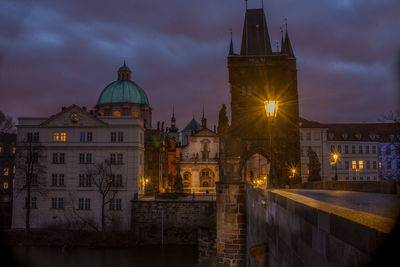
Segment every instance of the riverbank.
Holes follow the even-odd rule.
[[[4,230],[0,231],[1,240],[8,246],[34,246],[65,247],[78,247],[101,248],[124,248],[144,245],[134,238],[134,234],[130,231],[108,232],[103,234],[95,231],[82,231],[47,229],[40,229],[42,230],[32,229],[29,233],[24,230]]]

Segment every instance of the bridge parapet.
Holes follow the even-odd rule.
[[[293,193],[282,190],[263,191],[255,189],[248,185],[246,192],[247,224],[247,266],[256,266],[256,259],[251,256],[251,249],[264,243],[266,253],[265,258],[267,266],[360,266],[370,261],[377,250],[393,228],[396,220],[364,212],[349,209],[326,203]]]

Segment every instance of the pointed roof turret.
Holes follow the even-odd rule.
[[[169,132],[178,132],[179,129],[176,126],[176,121],[174,113],[174,104],[173,106],[173,110],[171,120],[171,127],[169,128]]]
[[[281,53],[284,54],[286,53],[285,45],[283,35],[283,30],[281,26],[280,30],[281,34]]]
[[[287,19],[286,21],[286,30],[285,41],[284,39],[286,53],[287,53],[289,57],[295,58],[293,49],[292,48],[292,47],[289,36],[287,27],[288,23],[287,25]]]
[[[204,109],[204,104],[203,106],[203,112],[202,116],[201,123],[203,129],[207,128],[207,119],[205,118]]]
[[[267,55],[272,54],[272,50],[266,21],[264,11],[261,7],[258,9],[247,9],[246,12],[243,30],[241,47],[240,56],[257,55]]]
[[[230,42],[229,55],[234,55],[234,51],[232,37],[232,29],[230,32]]]
[[[126,64],[125,58],[124,60],[124,64],[118,70],[118,80],[131,80],[131,73],[132,73],[130,69]]]

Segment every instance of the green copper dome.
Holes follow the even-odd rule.
[[[112,104],[137,104],[150,105],[146,94],[143,89],[134,82],[130,80],[131,72],[124,62],[124,64],[118,71],[118,80],[114,81],[104,88],[100,95],[98,99],[97,105]]]

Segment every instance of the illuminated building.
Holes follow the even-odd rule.
[[[6,229],[10,228],[11,223],[12,207],[13,185],[15,170],[15,158],[16,150],[15,146],[16,140],[16,135],[7,133],[0,133],[0,229]]]
[[[321,167],[321,176],[323,180],[332,180],[335,173],[335,166],[332,157],[334,153],[338,154],[337,167],[338,180],[361,181],[399,180],[400,156],[395,147],[400,141],[400,136],[396,135],[396,124],[388,123],[319,123],[302,119],[300,129],[301,161],[301,166],[302,182],[307,181],[308,177],[307,173],[308,167],[307,149],[310,147],[317,153]]]
[[[121,230],[128,230],[131,226],[131,201],[144,193],[143,181],[144,177],[144,135],[146,126],[151,126],[151,111],[146,94],[136,83],[130,80],[131,72],[125,63],[118,71],[118,80],[110,84],[101,92],[94,111],[89,111],[85,108],[72,105],[51,116],[39,118],[19,118],[17,129],[17,144],[22,147],[23,141],[30,140],[42,144],[44,158],[39,160],[45,167],[46,173],[37,177],[32,187],[31,214],[31,228],[44,228],[52,226],[80,224],[84,220],[101,226],[101,195],[94,185],[93,178],[87,174],[87,170],[102,162],[107,160],[114,166],[115,172],[112,176],[113,181],[112,190],[118,192],[114,198],[105,208],[107,216],[106,224],[110,227],[117,227]],[[12,228],[25,228],[25,179],[24,174],[17,168],[14,192],[21,192],[14,195]]]

